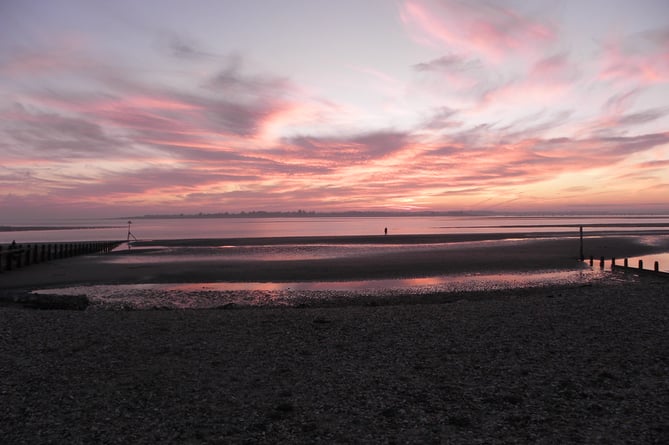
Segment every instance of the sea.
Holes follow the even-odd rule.
[[[648,234],[669,232],[669,214],[664,215],[563,215],[537,216],[517,215],[449,216],[299,217],[232,217],[214,218],[204,217],[162,218],[78,218],[43,221],[24,221],[5,223],[0,219],[0,244],[18,243],[96,241],[111,240],[126,240],[130,232],[132,239],[145,240],[276,237],[309,236],[330,236],[383,235],[386,229],[389,235],[430,234],[480,234],[484,233],[509,234],[510,238],[515,234],[567,232],[578,233],[579,227],[583,227],[586,233],[621,233]]]

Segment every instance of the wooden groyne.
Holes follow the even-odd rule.
[[[630,263],[628,258],[624,258],[622,264],[618,264],[615,257],[609,260],[610,262],[611,270],[631,271],[645,273],[651,273],[663,276],[669,277],[669,273],[660,270],[660,265],[658,261],[654,261],[653,268],[651,269],[644,268],[644,264],[643,260],[638,260],[636,267]],[[600,256],[599,263],[600,268],[605,268],[606,259]],[[592,255],[589,260],[590,266],[594,266],[595,260]]]
[[[27,266],[48,261],[80,255],[99,253],[107,253],[112,251],[116,247],[122,243],[122,241],[97,241],[95,242],[75,242],[53,243],[44,243],[0,245],[0,273]]]

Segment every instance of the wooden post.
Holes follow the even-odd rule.
[[[600,257],[600,268],[604,268],[605,266],[605,259],[602,255],[602,257]]]
[[[639,260],[638,263],[638,269],[643,269],[643,260]]]
[[[583,239],[583,228],[581,225],[579,232],[580,230],[580,260],[583,261],[584,261]]]
[[[15,254],[16,260],[16,266],[17,268],[21,268],[22,267],[22,263],[23,257],[22,259],[23,250],[23,246],[21,245],[17,245],[17,253]]]
[[[594,258],[591,254],[590,259],[590,266],[593,266],[594,264]]]
[[[615,267],[616,263],[616,259],[614,256],[611,261],[611,268],[613,269]]]
[[[628,268],[628,258],[625,258],[624,261],[624,267],[627,268]]]
[[[654,270],[655,272],[659,272],[659,261],[655,261],[654,266]]]

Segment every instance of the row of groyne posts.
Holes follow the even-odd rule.
[[[27,244],[23,245],[14,243],[8,245],[0,246],[0,273],[22,267],[53,260],[88,254],[101,253],[108,253],[122,243],[121,241],[97,241],[95,242],[49,243]]]
[[[622,266],[616,263],[617,259],[615,257],[611,259],[611,268],[613,269],[621,267],[625,269],[632,268],[629,264],[628,258],[624,258]],[[660,273],[659,265],[659,261],[654,261],[654,267],[652,271]],[[644,269],[644,265],[643,260],[638,260],[638,270],[649,270],[651,269]],[[600,256],[599,263],[600,268],[605,268],[605,258]],[[590,256],[589,261],[590,266],[594,266],[595,261],[593,256]]]
[[[635,268],[629,265],[629,258],[624,258],[622,266],[616,263],[617,260],[614,256],[611,260],[611,270],[618,268],[626,269]],[[585,261],[583,250],[583,227],[580,227],[580,257],[581,261]],[[664,272],[660,272],[660,268],[659,261],[655,261],[652,271],[664,275],[668,275]],[[643,271],[651,271],[650,269],[644,269],[644,262],[640,259],[638,262],[638,270]],[[599,260],[599,267],[604,270],[605,267],[605,257],[601,256]],[[589,256],[589,265],[594,268],[595,260],[594,256]]]

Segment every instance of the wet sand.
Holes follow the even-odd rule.
[[[554,238],[501,241],[493,236],[409,236],[219,240],[179,240],[148,242],[141,243],[131,251],[121,250],[108,254],[82,256],[39,264],[0,275],[0,289],[16,289],[58,287],[74,285],[153,283],[338,281],[372,279],[421,277],[470,272],[492,273],[513,271],[564,270],[581,267],[579,261],[579,239],[563,235]],[[379,244],[396,245],[395,249],[377,252],[373,250],[360,255],[322,258],[273,259],[269,260],[241,256],[225,257],[217,246],[233,245],[246,246],[254,244],[268,245],[272,243],[299,246],[330,244]],[[584,256],[624,258],[657,251],[669,251],[669,237],[658,238],[654,245],[644,244],[635,236],[586,238]],[[150,257],[163,252],[165,247],[170,249],[160,262],[147,261]]]

